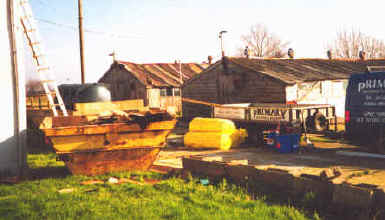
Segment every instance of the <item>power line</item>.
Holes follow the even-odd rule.
[[[35,19],[40,22],[49,24],[54,25],[65,28],[74,30],[78,30],[73,26],[71,25],[61,24],[47,20],[38,18]]]
[[[88,29],[84,29],[84,32],[101,35],[107,35],[112,38],[116,38],[131,39],[145,39],[143,38],[145,37],[141,36],[125,35],[113,33],[98,31],[93,30],[86,28]],[[78,28],[73,25],[63,24],[47,20],[46,19],[36,18],[37,21],[48,24],[53,25],[64,28],[70,29],[76,31],[78,31]]]
[[[44,1],[42,0],[35,0],[40,3],[39,6],[43,6],[44,4],[44,7],[48,7],[50,9],[54,12],[56,13],[58,11],[57,8],[53,7],[45,0]]]
[[[111,38],[133,39],[144,39],[145,37],[138,35],[129,35],[114,33],[99,31],[94,30],[86,28],[85,27],[84,32],[101,35],[106,35]],[[53,25],[64,28],[71,29],[75,31],[76,31],[80,30],[75,26],[73,25],[63,24],[48,20],[39,18],[36,18],[37,21],[48,24]],[[34,0],[38,2],[39,2],[41,6],[43,5],[51,9],[55,12],[59,11],[57,9],[57,8],[51,6],[47,1],[48,0]]]

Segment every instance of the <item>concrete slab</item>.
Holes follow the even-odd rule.
[[[167,148],[162,151],[154,165],[167,166],[178,168],[182,168],[182,158],[188,156],[193,156],[204,161],[220,161],[231,164],[246,164],[262,170],[275,169],[285,170],[292,175],[297,177],[305,174],[319,176],[329,170],[337,167],[341,171],[341,175],[335,178],[331,178],[330,181],[337,184],[348,183],[353,185],[362,184],[370,184],[378,186],[385,186],[385,160],[377,158],[368,158],[352,157],[336,154],[336,151],[327,150],[323,150],[315,152],[306,152],[285,154],[281,154],[265,147],[255,148],[238,148],[227,151],[215,150],[194,150],[183,147],[179,148]]]
[[[185,169],[203,175],[216,178],[226,178],[237,184],[247,186],[252,193],[254,187],[269,186],[276,191],[303,202],[310,195],[316,198],[309,200],[312,207],[321,207],[336,211],[343,215],[347,215],[345,219],[385,219],[385,160],[381,157],[353,157],[338,153],[338,151],[360,151],[359,147],[338,143],[313,143],[317,148],[304,150],[295,153],[281,154],[267,147],[257,147],[253,146],[233,149],[228,151],[214,150],[194,150],[183,147],[167,148],[161,152],[155,164],[160,165],[169,165]]]

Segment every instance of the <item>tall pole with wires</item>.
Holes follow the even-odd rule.
[[[180,59],[179,61],[179,73],[181,86],[183,85],[183,81],[182,68],[182,64]]]
[[[228,32],[224,30],[222,31],[220,31],[219,34],[220,41],[221,47],[221,54],[223,58],[225,55],[224,47],[223,42],[223,34]]]
[[[82,0],[78,0],[78,9],[79,27],[79,33],[80,51],[80,55],[81,73],[81,83],[84,84],[85,82],[85,78],[84,61],[84,55],[83,38],[83,22],[82,5]]]

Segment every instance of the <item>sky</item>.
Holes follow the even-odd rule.
[[[381,0],[261,0],[83,0],[83,13],[85,61],[85,76],[86,82],[97,82],[109,68],[112,62],[112,57],[108,55],[115,50],[117,60],[129,61],[140,63],[172,63],[177,60],[200,63],[207,60],[209,54],[217,60],[220,56],[220,40],[218,36],[219,32],[223,30],[228,31],[223,36],[225,54],[231,56],[235,54],[238,48],[244,48],[241,37],[249,32],[251,25],[262,24],[266,26],[268,30],[283,40],[289,42],[289,47],[294,49],[296,58],[326,58],[326,45],[336,38],[336,33],[344,29],[355,29],[381,40],[385,40],[385,30],[382,26],[385,1]],[[77,0],[30,0],[34,16],[37,20],[38,27],[53,73],[59,83],[80,83],[80,63],[79,46]],[[27,79],[35,78],[34,68],[27,58]],[[26,57],[30,57],[27,48]]]

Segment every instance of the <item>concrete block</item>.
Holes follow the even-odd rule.
[[[385,220],[385,210],[383,209],[381,210],[376,210],[374,214],[373,215],[372,219],[375,220]]]
[[[314,180],[321,181],[322,180],[319,175],[308,174],[304,173],[305,174],[301,174],[300,177]]]
[[[338,167],[334,167],[332,168],[328,168],[323,170],[320,174],[320,178],[325,181],[328,181],[336,178],[340,176],[341,176],[342,172],[340,168]]]
[[[292,174],[285,172],[273,171],[263,170],[259,170],[253,178],[253,180],[260,182],[267,185],[268,186],[272,189],[277,190],[284,192],[289,192],[292,190],[294,177]]]
[[[245,160],[232,160],[226,164],[233,165],[248,165],[249,161],[247,159]]]
[[[344,184],[340,184],[338,185],[334,185],[334,187],[332,203],[338,207],[343,208],[355,208],[365,210],[371,209],[370,208],[372,204],[373,194],[373,190],[370,189],[357,187]]]
[[[376,204],[380,207],[381,207],[385,208],[385,189],[378,189],[374,190],[374,192],[373,199]]]
[[[192,173],[196,173],[199,169],[199,160],[194,158],[187,157],[183,157],[185,158],[182,158],[182,163],[183,169],[190,171]]]
[[[267,171],[273,171],[280,172],[289,173],[289,171],[287,170],[285,170],[277,168],[268,168]]]
[[[221,156],[212,156],[210,157],[201,157],[201,160],[204,161],[212,162],[215,161],[223,161],[223,157]]]
[[[321,181],[313,179],[298,177],[299,178],[294,178],[292,191],[289,193],[296,198],[303,198],[306,193],[313,192],[315,195],[317,200],[323,201],[321,202],[325,204],[332,202],[333,190],[333,186],[334,185],[329,182]]]
[[[183,168],[191,172],[191,173],[196,174],[202,176],[206,176],[216,178],[224,177],[226,176],[226,172],[225,167],[226,167],[226,163],[215,161],[203,161],[198,159],[190,158],[183,158],[182,161],[183,164]]]
[[[373,202],[373,210],[374,208],[373,214],[376,220],[385,220],[385,193],[384,191],[385,189],[376,189],[375,191],[374,189]]]
[[[258,171],[254,166],[244,165],[229,165],[226,167],[227,175],[227,176],[233,183],[238,184],[244,184],[253,179],[253,175],[254,177],[256,175]]]

